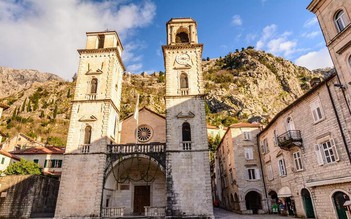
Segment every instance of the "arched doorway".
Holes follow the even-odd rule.
[[[307,218],[315,218],[314,210],[310,193],[307,189],[303,188],[301,191],[301,194],[306,215]]]
[[[103,192],[104,194],[103,203],[102,207],[108,209],[124,209],[124,215],[144,215],[145,211],[145,206],[166,206],[166,179],[164,171],[160,164],[152,158],[146,155],[136,155],[134,156],[124,157],[115,162],[108,173],[106,178]]]
[[[333,199],[334,205],[336,209],[336,214],[337,212],[338,219],[347,219],[346,210],[343,205],[348,200],[350,200],[349,196],[346,194],[340,191],[333,193]]]
[[[262,209],[261,200],[261,195],[258,193],[254,191],[250,191],[252,192],[247,193],[245,197],[246,207],[247,210],[252,210],[253,214],[258,214],[259,209]]]
[[[268,193],[270,197],[271,207],[272,214],[273,213],[279,213],[278,198],[278,196],[276,192],[272,190],[273,191],[271,191]]]

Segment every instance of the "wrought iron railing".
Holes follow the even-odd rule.
[[[302,146],[302,139],[300,130],[290,130],[282,134],[277,137],[278,142],[278,146],[282,148],[283,149],[290,149],[291,147],[298,146]]]

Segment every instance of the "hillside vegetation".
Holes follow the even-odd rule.
[[[264,123],[285,107],[311,88],[309,84],[310,79],[314,77],[323,77],[324,70],[314,73],[302,67],[296,66],[291,62],[264,52],[249,48],[229,54],[222,58],[213,59],[203,62],[204,84],[207,95],[206,102],[207,122],[212,125],[218,125],[222,124],[226,126],[239,121],[259,121]],[[69,123],[71,102],[74,92],[75,82],[66,82],[54,75],[35,71],[36,77],[28,77],[27,73],[34,70],[16,70],[0,67],[7,76],[2,78],[2,87],[9,83],[23,85],[12,89],[9,85],[5,91],[0,91],[1,102],[8,104],[10,108],[5,112],[0,124],[0,130],[10,137],[14,136],[17,132],[21,132],[41,141],[53,145],[64,146],[66,141]],[[165,114],[165,103],[164,99],[165,91],[165,77],[163,71],[149,75],[145,73],[139,74],[125,74],[123,78],[123,84],[121,110],[121,120],[134,112],[136,98],[136,93],[140,93],[140,107],[145,106],[161,114]]]

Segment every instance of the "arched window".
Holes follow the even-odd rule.
[[[338,32],[341,32],[346,26],[345,18],[345,14],[343,10],[341,10],[337,12],[334,18],[334,21],[337,28]]]
[[[91,94],[96,94],[97,93],[97,89],[98,81],[96,78],[93,78],[91,81]]]
[[[191,141],[191,131],[190,124],[188,122],[184,122],[182,126],[182,139],[183,143],[185,141]]]
[[[293,121],[291,117],[288,117],[286,121],[286,127],[287,131],[295,130],[294,122]]]
[[[182,31],[182,32],[177,33],[176,38],[176,43],[189,43],[189,37],[187,33]]]
[[[182,73],[180,76],[180,87],[181,89],[185,89],[188,88],[188,77],[186,73]]]
[[[88,126],[85,127],[84,142],[84,144],[91,144],[91,143],[92,127],[88,125]]]

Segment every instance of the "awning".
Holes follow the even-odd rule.
[[[351,201],[349,200],[345,202],[343,206],[347,207],[345,206],[351,206]]]
[[[292,196],[291,191],[289,187],[283,187],[278,191],[277,195],[279,198],[284,197],[290,197]]]

